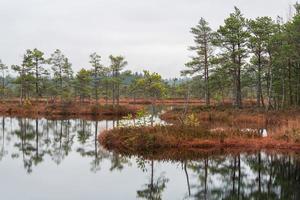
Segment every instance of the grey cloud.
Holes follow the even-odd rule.
[[[233,9],[235,5],[241,8],[246,17],[254,18],[258,16],[267,15],[274,18],[278,15],[286,16],[289,4],[294,2],[290,0],[172,0],[0,0],[0,22],[1,26],[0,43],[0,58],[8,64],[20,63],[24,52],[28,48],[38,48],[50,55],[56,48],[60,48],[71,60],[76,71],[82,67],[88,67],[88,55],[95,51],[102,55],[105,64],[108,64],[107,55],[112,54],[123,54],[127,59],[131,70],[140,71],[144,68],[161,73],[165,77],[178,76],[190,54],[187,50],[188,46],[192,44],[192,38],[189,32],[190,27],[196,24],[201,16],[206,18],[214,29],[218,27]]]

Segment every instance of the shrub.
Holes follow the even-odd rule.
[[[26,99],[24,103],[24,108],[27,109],[31,109],[32,108],[32,104],[30,100],[28,99]]]

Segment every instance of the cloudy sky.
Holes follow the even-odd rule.
[[[166,78],[178,76],[190,54],[186,47],[192,44],[192,37],[189,32],[190,27],[194,26],[202,16],[209,22],[213,29],[217,28],[232,11],[235,5],[239,7],[246,17],[253,18],[266,15],[274,18],[278,15],[286,18],[289,10],[289,5],[293,4],[294,0],[0,0],[0,59],[8,65],[21,63],[22,55],[27,48],[37,48],[45,52],[48,57],[57,48],[61,49],[70,59],[76,71],[81,68],[89,68],[88,57],[92,52],[97,52],[102,56],[104,64],[108,64],[108,56],[112,54],[125,56],[130,65],[126,68],[135,71],[141,71],[145,69],[161,73]]]

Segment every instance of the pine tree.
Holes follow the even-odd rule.
[[[43,65],[46,63],[46,59],[44,57],[44,53],[37,49],[32,49],[34,50],[27,50],[25,56],[27,60],[27,68],[30,69],[29,73],[31,73],[35,78],[34,83],[35,81],[35,91],[36,101],[37,99],[37,98],[42,96],[40,89],[41,86],[42,76],[48,74],[47,70],[45,69]]]
[[[0,60],[0,67],[2,83],[1,88],[2,98],[5,98],[5,93],[6,87],[5,82],[5,78],[8,68],[4,63],[3,64],[1,58]]]
[[[96,53],[94,53],[90,55],[90,63],[92,66],[93,85],[93,87],[96,103],[98,103],[99,96],[99,92],[101,80],[100,81],[101,76],[103,73],[103,67],[101,63],[101,56]]]
[[[261,105],[265,106],[264,99],[262,83],[262,79],[265,75],[269,76],[266,69],[267,69],[268,63],[268,45],[270,40],[273,33],[273,31],[274,23],[272,19],[268,17],[259,17],[254,20],[249,20],[248,22],[248,26],[250,34],[249,42],[249,46],[253,55],[252,59],[252,63],[256,66],[255,70],[257,77],[256,86],[257,84],[257,104],[259,108]]]
[[[246,46],[249,35],[246,28],[246,20],[243,16],[240,10],[235,6],[235,11],[225,20],[225,24],[218,29],[218,37],[215,43],[222,49],[222,55],[226,60],[227,58],[230,65],[229,70],[232,75],[234,88],[233,92],[234,96],[234,103],[238,108],[242,108],[242,97],[241,74],[241,69],[244,64],[244,60],[247,56],[247,50]]]
[[[51,64],[54,77],[54,80],[56,84],[57,90],[57,95],[61,95],[62,100],[65,93],[69,93],[70,91],[71,84],[70,81],[71,80],[73,75],[72,64],[71,64],[66,56],[62,54],[62,53],[58,48],[51,56],[49,60],[50,65]]]
[[[113,105],[114,107],[116,102],[119,107],[120,91],[120,83],[121,81],[119,77],[120,75],[121,70],[128,64],[124,57],[120,56],[112,56],[112,55],[108,58],[110,58],[111,64],[110,69],[111,67],[112,77],[113,86],[112,84],[112,91]]]
[[[210,105],[210,100],[209,79],[209,71],[210,69],[209,60],[211,56],[212,50],[211,44],[213,35],[212,33],[212,29],[207,25],[209,24],[205,21],[202,17],[196,27],[191,28],[191,32],[194,36],[194,38],[195,46],[192,46],[188,49],[195,52],[196,56],[193,56],[191,61],[186,64],[187,70],[182,71],[183,74],[189,74],[193,75],[194,74],[199,73],[204,76],[205,84],[205,93],[206,105]]]
[[[91,91],[91,71],[83,69],[82,69],[76,74],[75,83],[75,89],[79,95],[80,99],[80,102],[84,102],[84,100],[88,97],[90,97]]]

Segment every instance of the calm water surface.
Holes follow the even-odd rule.
[[[29,200],[52,199],[86,199],[90,200],[97,199],[114,199],[118,200],[145,199],[168,199],[172,200],[181,199],[289,199],[300,200],[300,155],[296,153],[292,154],[268,154],[261,151],[254,154],[233,154],[213,156],[205,156],[200,160],[176,162],[149,161],[134,157],[126,157],[106,151],[97,143],[97,136],[99,132],[127,122],[119,122],[111,120],[106,121],[66,120],[58,120],[54,121],[43,119],[38,120],[21,118],[10,118],[0,117],[0,183],[1,199],[13,200],[18,199]]]

